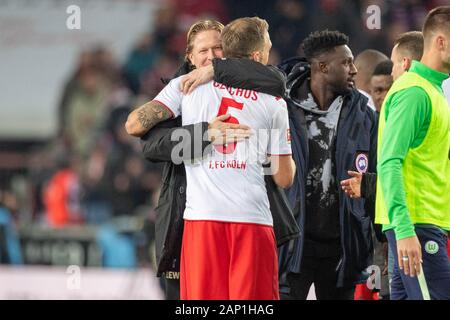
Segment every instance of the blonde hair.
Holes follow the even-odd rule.
[[[201,32],[205,31],[214,30],[221,33],[224,28],[223,24],[215,20],[201,20],[192,25],[189,30],[187,34],[187,41],[185,57],[185,61],[189,63],[192,70],[194,68],[191,63],[188,56],[192,53],[194,41],[196,36]]]
[[[246,17],[237,19],[231,22],[226,26],[221,34],[222,46],[224,54],[227,57],[241,58],[250,56],[252,52],[261,50],[264,48],[265,40],[265,33],[268,32],[269,28],[267,21],[258,17]]]

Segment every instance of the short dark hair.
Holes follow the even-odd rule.
[[[312,33],[306,38],[302,41],[302,46],[306,59],[310,61],[315,58],[324,53],[330,52],[336,47],[342,45],[348,45],[349,40],[348,36],[338,31],[322,30],[324,31],[316,31]]]
[[[402,55],[405,55],[409,57],[414,60],[420,61],[422,57],[423,53],[424,43],[424,38],[422,32],[418,31],[412,31],[401,34],[395,41],[394,44]]]
[[[429,12],[425,20],[422,31],[425,40],[429,39],[430,33],[431,33],[437,30],[444,30],[449,31],[450,15],[450,6],[441,6],[435,8]]]
[[[372,76],[383,75],[391,75],[392,70],[393,66],[393,62],[390,60],[386,60],[381,62],[375,67],[373,74],[372,75]]]

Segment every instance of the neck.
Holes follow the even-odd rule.
[[[438,55],[430,51],[426,51],[423,55],[421,62],[422,63],[428,67],[434,70],[444,73],[450,73],[450,69],[444,65],[442,61]]]
[[[311,82],[310,87],[315,100],[318,104],[320,109],[323,110],[328,110],[328,109],[335,98],[335,94],[331,91],[326,83],[324,83],[318,79],[311,78]]]

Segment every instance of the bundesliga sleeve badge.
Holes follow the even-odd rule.
[[[363,153],[358,153],[360,154],[357,154],[355,163],[356,169],[359,173],[366,173],[368,168],[368,159],[367,155]]]

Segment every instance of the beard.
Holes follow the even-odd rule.
[[[334,87],[333,90],[336,95],[346,95],[350,93],[354,88],[349,86],[347,82],[344,83],[346,84],[341,84]]]

